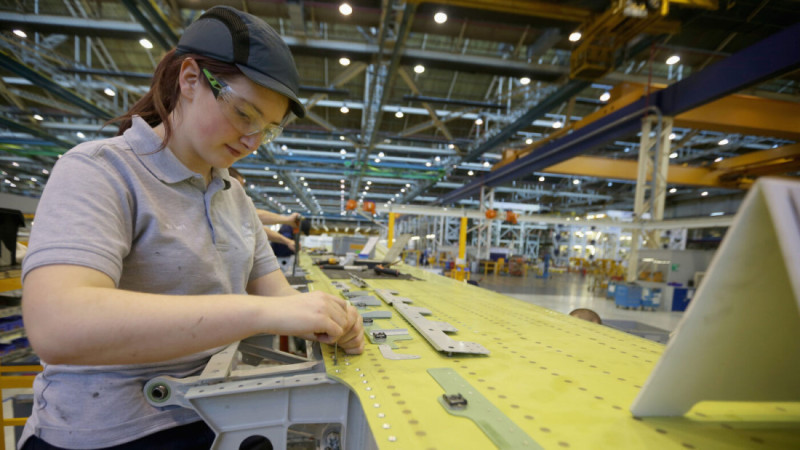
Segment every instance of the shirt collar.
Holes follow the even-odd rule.
[[[162,144],[162,139],[150,126],[147,122],[138,115],[133,115],[131,127],[122,134],[137,156],[147,169],[163,182],[170,184],[177,183],[192,178],[197,174],[189,169],[177,158],[169,147],[159,148]],[[227,169],[212,168],[212,179],[220,178],[226,185],[231,182]]]

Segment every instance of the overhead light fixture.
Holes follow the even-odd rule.
[[[671,140],[677,139],[675,138],[677,137],[676,133],[670,133],[669,138]]]
[[[273,179],[278,179],[278,175],[276,174],[274,174],[273,177]]]
[[[347,3],[343,3],[339,6],[339,10],[342,15],[349,16],[353,11],[351,6]]]
[[[451,143],[449,145],[448,143],[448,148],[450,149],[454,149],[455,147],[455,145]]]
[[[116,95],[116,92],[112,89],[108,87],[104,89],[104,93],[108,96],[113,97]]]
[[[14,29],[12,33],[21,38],[27,38],[27,35],[23,30],[19,29]]]
[[[523,77],[519,79],[521,85],[525,86],[529,84],[530,84],[531,80],[529,77]]]
[[[604,92],[599,98],[599,100],[603,102],[607,102],[610,98],[610,93],[608,92]]]
[[[442,159],[438,156],[437,156],[434,158],[435,162],[440,162],[441,160]]]
[[[677,192],[677,188],[670,188],[669,191],[669,193],[675,193]]]
[[[545,181],[545,177],[544,176],[540,176],[539,179],[540,182],[544,182]]]
[[[532,138],[528,138],[525,140],[525,144],[527,145],[531,145],[533,143],[533,139]]]
[[[471,170],[469,170],[467,174],[469,175],[467,176],[473,176],[474,174],[475,173]]]
[[[721,146],[727,145],[729,142],[729,140],[725,138],[724,138],[718,142],[718,145]]]
[[[563,127],[563,123],[561,121],[557,120],[552,125],[552,127],[558,129]]]
[[[571,33],[568,38],[570,42],[575,42],[579,41],[582,37],[582,35],[579,31],[575,31]]]
[[[582,182],[578,179],[574,179],[572,183],[575,185],[581,184],[579,183]]]
[[[350,113],[349,112],[349,108],[345,105],[344,105],[340,108],[340,112],[344,114]]]
[[[265,166],[264,169],[265,171],[269,171],[269,167]]]
[[[367,181],[367,185],[372,185],[372,181]]]
[[[724,214],[724,212],[714,212],[710,213],[710,216],[723,216]]]
[[[140,45],[146,49],[151,49],[153,48],[153,44],[147,39],[145,38],[143,38],[139,40]]]
[[[411,185],[412,184],[408,183],[404,186],[409,187],[411,187]]]
[[[671,152],[669,156],[670,159],[675,159],[679,156],[677,152]]]
[[[41,115],[37,114],[34,114],[33,117],[34,119],[39,121],[43,121],[44,119]]]
[[[348,66],[351,62],[351,61],[349,58],[345,57],[341,57],[339,60],[340,65],[344,66]]]
[[[701,194],[701,196],[704,196],[702,197],[708,196],[708,192],[707,191],[703,191]]]
[[[374,161],[376,163],[380,163],[381,161],[381,159],[379,158],[375,158]]]
[[[673,65],[679,62],[680,61],[680,57],[677,55],[672,55],[666,59],[666,64],[671,65]]]
[[[448,17],[446,13],[440,11],[440,12],[435,13],[434,17],[434,21],[439,24],[442,24],[446,22]]]
[[[403,118],[404,117],[404,113],[400,110],[399,110],[395,113],[395,117],[399,118]]]
[[[475,124],[479,126],[483,125],[484,121],[480,117],[475,120]]]
[[[713,161],[716,162],[720,162],[724,159],[721,155],[720,157],[718,157]]]
[[[487,161],[484,161],[483,166],[488,168],[489,167],[492,165]]]
[[[347,151],[345,149],[341,149],[340,152],[341,155],[346,155]]]
[[[413,69],[415,73],[420,74],[424,72],[425,71],[425,67],[423,65],[419,64],[417,64]]]
[[[42,173],[46,175],[50,173],[49,172],[47,169],[42,169]]]
[[[345,140],[345,136],[344,135],[340,135],[339,138],[342,142],[343,141]]]
[[[76,136],[81,139],[84,139],[86,137],[84,133],[79,131],[77,133],[76,131]]]
[[[384,152],[379,152],[378,156],[379,158],[383,158],[385,156]]]
[[[281,180],[278,181],[279,185],[283,185],[285,183]]]
[[[431,167],[432,165],[433,164],[429,161],[428,160],[425,164],[426,167]]]

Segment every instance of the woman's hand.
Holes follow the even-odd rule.
[[[355,354],[363,352],[364,344],[362,319],[355,308],[346,301],[336,296],[320,291],[307,293],[285,297],[280,297],[280,301],[286,306],[284,320],[280,327],[279,334],[291,335],[332,345],[337,342],[347,353]]]

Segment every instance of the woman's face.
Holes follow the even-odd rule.
[[[255,151],[263,141],[264,134],[259,132],[247,135],[252,131],[243,124],[251,124],[256,131],[272,125],[280,125],[288,110],[288,97],[254,83],[244,76],[226,77],[223,82],[229,86],[224,95],[215,94],[201,69],[197,68],[192,100],[185,111],[183,129],[187,130],[186,140],[189,148],[185,152],[189,160],[189,168],[200,173],[207,173],[211,167],[226,168]]]

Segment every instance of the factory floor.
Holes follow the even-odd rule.
[[[614,301],[594,294],[589,290],[591,279],[576,273],[564,273],[562,274],[553,274],[547,279],[538,278],[530,274],[525,277],[502,275],[481,275],[475,278],[481,287],[559,312],[568,313],[577,308],[587,308],[593,310],[604,320],[619,320],[634,321],[670,332],[674,330],[683,316],[683,312],[628,310],[616,308]]]

